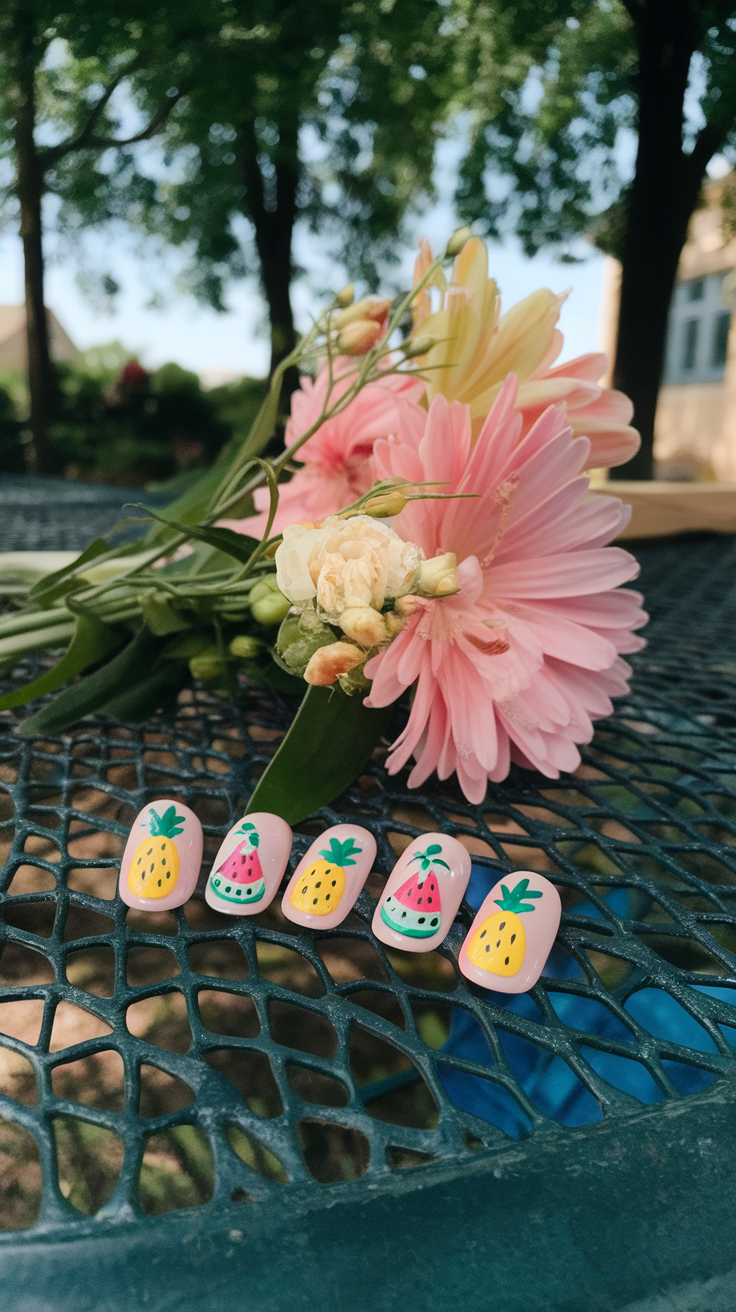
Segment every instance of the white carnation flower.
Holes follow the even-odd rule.
[[[279,590],[297,606],[314,599],[324,615],[337,619],[346,609],[369,606],[379,611],[388,598],[395,599],[412,591],[424,553],[414,544],[403,541],[385,522],[360,514],[348,519],[328,518],[319,529],[297,525],[286,528],[275,558]]]

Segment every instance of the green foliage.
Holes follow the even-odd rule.
[[[265,393],[265,382],[251,378],[210,391],[203,390],[196,375],[170,362],[149,375],[116,343],[88,350],[80,363],[57,365],[59,388],[57,419],[49,434],[60,468],[73,477],[112,482],[138,484],[201,470],[212,463],[227,441],[242,436]],[[19,395],[16,405],[9,387],[0,386],[0,471],[23,472],[24,466],[22,415],[26,407],[25,398]]]
[[[529,256],[551,245],[565,258],[574,258],[576,240],[586,235],[603,251],[621,257],[626,228],[631,146],[638,124],[640,45],[647,2],[635,5],[619,0],[513,0],[492,0],[480,4],[457,0],[454,17],[462,105],[472,114],[471,135],[456,199],[461,216],[496,237],[513,228]],[[698,71],[691,90],[700,107],[690,109],[692,122],[701,114],[703,123],[698,129],[685,122],[682,149],[703,151],[703,169],[715,151],[736,152],[736,80],[732,75],[736,49],[736,10],[732,2],[699,3],[684,0],[682,21],[697,23]]]

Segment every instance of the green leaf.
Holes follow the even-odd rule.
[[[427,855],[435,855],[441,852],[442,848],[440,844],[433,844],[428,846],[426,850]]]
[[[97,708],[101,714],[125,721],[139,723],[172,704],[181,690],[192,681],[187,664],[161,660],[138,682]]]
[[[127,689],[139,679],[141,671],[149,671],[165,640],[155,638],[144,626],[129,644],[102,667],[66,689],[52,702],[21,723],[16,731],[25,736],[41,733],[57,734],[85,716],[100,709],[121,690]],[[170,672],[173,667],[167,661],[166,667]]]
[[[0,698],[0,711],[23,705],[44,694],[55,691],[71,678],[102,658],[121,644],[122,638],[93,615],[81,614],[77,618],[75,631],[67,652],[56,665],[22,688],[16,689]]]
[[[156,511],[139,504],[137,508],[146,510],[149,515],[174,530],[192,538],[202,541],[244,564],[250,559],[253,551],[252,539],[226,528],[206,527],[190,525],[167,518]]]
[[[246,812],[265,811],[276,813],[293,826],[322,806],[327,805],[343,792],[359,775],[389,724],[391,708],[367,709],[360,697],[349,697],[338,688],[309,687],[309,689],[281,746],[257,785]]]
[[[111,550],[110,544],[104,538],[97,538],[70,564],[38,581],[31,590],[29,596],[31,600],[45,606],[72,590],[80,581],[76,576],[80,567],[96,559],[103,554]]]

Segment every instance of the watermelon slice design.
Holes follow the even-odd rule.
[[[258,853],[259,837],[253,825],[247,822],[241,830],[246,836],[210,878],[211,887],[218,898],[242,905],[251,905],[260,901],[265,895],[265,882]]]
[[[435,864],[447,867],[447,863],[436,858],[442,847],[435,843],[424,853],[417,853],[411,860],[421,860],[421,870],[413,873],[395,893],[387,897],[381,909],[381,917],[388,926],[403,935],[415,938],[428,938],[440,932],[442,921],[440,889],[437,874],[433,868]]]

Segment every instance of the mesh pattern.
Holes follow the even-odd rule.
[[[434,1159],[455,1160],[506,1141],[513,1122],[531,1135],[629,1111],[734,1075],[736,956],[736,667],[732,654],[736,596],[733,540],[708,538],[642,547],[643,581],[652,618],[649,647],[637,658],[633,693],[599,729],[577,774],[552,783],[518,769],[477,808],[448,783],[418,795],[381,771],[380,753],[351,792],[296,833],[291,868],[325,826],[349,819],[371,827],[379,844],[376,868],[348,921],[332,932],[296,931],[275,905],[254,919],[227,919],[208,909],[200,893],[220,838],[239,816],[290,715],[290,708],[253,693],[243,714],[200,693],[185,695],[175,716],[138,728],[90,719],[62,739],[18,740],[8,725],[0,749],[7,859],[0,887],[0,1069],[2,1132],[0,1148],[24,1173],[8,1174],[17,1204],[8,1224],[80,1230],[98,1218],[315,1191],[326,1182],[363,1176],[369,1185],[388,1171]],[[512,1008],[459,976],[455,958],[474,911],[467,901],[440,951],[424,955],[388,952],[369,932],[375,901],[397,853],[420,832],[437,828],[461,838],[473,854],[475,905],[500,872],[530,867],[547,873],[560,890],[565,911],[549,975]],[[183,801],[199,814],[205,829],[205,862],[198,895],[182,910],[152,916],[130,911],[114,896],[117,865],[134,814],[161,795]],[[573,1117],[551,1093],[561,1071],[579,1110]],[[639,1082],[616,1076],[635,1063]],[[35,1179],[41,1192],[40,1211],[30,1198]]]

